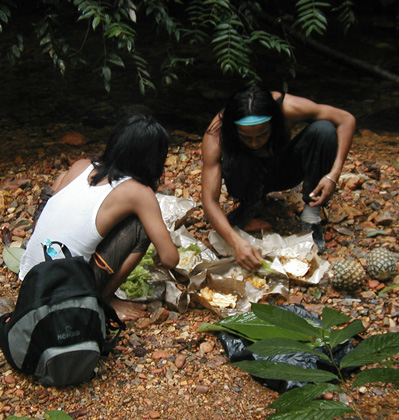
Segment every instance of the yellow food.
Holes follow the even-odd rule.
[[[210,305],[218,307],[224,309],[229,307],[234,309],[237,303],[237,296],[232,294],[225,294],[217,292],[213,290],[208,287],[204,287],[206,288],[201,289],[199,295],[200,296],[209,302]]]

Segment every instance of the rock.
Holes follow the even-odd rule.
[[[214,342],[208,341],[206,341],[200,344],[200,350],[202,354],[211,352],[214,348]]]
[[[392,224],[395,220],[395,219],[394,215],[389,212],[384,212],[380,213],[374,218],[374,222],[378,225],[387,226]]]
[[[183,354],[178,354],[176,357],[175,362],[175,366],[179,369],[180,369],[184,366],[187,356]]]
[[[375,289],[379,286],[380,282],[377,280],[370,280],[368,284],[370,289]]]
[[[207,386],[203,385],[197,385],[195,391],[196,389],[196,392],[200,394],[204,394],[208,392],[209,388]]]
[[[152,359],[156,360],[163,359],[167,359],[169,357],[169,353],[167,351],[163,350],[157,350],[152,353]]]
[[[169,311],[165,308],[161,307],[153,314],[152,315],[150,319],[150,322],[155,324],[159,324],[163,322],[167,319],[169,315]]]
[[[358,189],[362,186],[361,185],[366,181],[358,176],[352,176],[351,179],[350,177],[346,183],[345,187],[353,191],[354,190]]]
[[[151,320],[148,318],[141,318],[135,323],[135,327],[139,329],[144,329],[148,327],[151,323]]]

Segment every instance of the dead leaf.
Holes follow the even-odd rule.
[[[165,166],[171,166],[176,165],[178,160],[178,156],[176,155],[171,155],[169,156],[168,156],[165,162]]]
[[[58,142],[63,144],[67,144],[77,146],[83,145],[87,143],[88,143],[88,139],[83,135],[82,134],[75,131],[72,131],[61,138]]]

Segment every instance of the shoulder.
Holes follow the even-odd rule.
[[[313,101],[309,99],[302,97],[289,94],[286,94],[282,105],[282,111],[287,122],[290,127],[300,122],[306,122],[314,120],[314,117],[318,112],[320,105]]]
[[[127,200],[140,198],[141,199],[151,198],[155,196],[154,191],[149,187],[144,185],[137,181],[133,179],[129,178],[118,185],[114,188],[113,192],[114,196],[119,195],[127,199]]]
[[[66,172],[62,172],[59,176],[55,182],[52,187],[55,192],[57,192],[66,186],[88,168],[91,163],[90,159],[80,159],[73,164]]]
[[[79,175],[81,173],[90,165],[91,165],[91,160],[89,159],[80,159],[73,163],[72,165],[68,171],[67,173],[75,174]]]

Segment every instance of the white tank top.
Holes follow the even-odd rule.
[[[96,219],[99,208],[107,196],[117,185],[130,178],[126,177],[114,182],[103,185],[91,186],[88,180],[89,175],[93,169],[93,165],[89,165],[80,175],[49,199],[42,212],[32,235],[28,243],[27,248],[21,259],[19,273],[20,281],[31,268],[44,260],[42,243],[48,239],[52,241],[58,241],[66,245],[71,252],[72,256],[83,256],[85,260],[89,261],[97,246],[103,238],[99,233],[96,226]],[[54,249],[58,251],[59,247],[55,245]],[[62,258],[62,254],[55,257]]]

